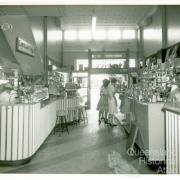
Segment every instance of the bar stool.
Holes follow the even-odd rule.
[[[67,118],[67,99],[65,98],[61,99],[60,98],[57,102],[56,107],[56,124],[54,130],[54,134],[57,128],[58,130],[58,131],[62,132],[67,131],[69,135],[68,123],[67,120],[66,116]]]
[[[86,106],[80,105],[78,107],[77,105],[78,118],[78,122],[84,121],[84,125],[87,121],[88,124],[88,118],[86,108]]]
[[[64,111],[58,110],[56,116],[56,124],[54,130],[54,134],[57,128],[58,130],[58,131],[62,132],[67,131],[68,135],[69,133],[69,132],[67,120],[66,115],[66,111]]]
[[[69,120],[73,120],[71,122],[76,125],[77,125],[78,121],[77,114],[77,108],[75,107],[68,107],[67,111],[68,111],[67,115]]]

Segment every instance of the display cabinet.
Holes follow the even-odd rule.
[[[57,71],[49,71],[48,74],[48,80],[49,90],[49,94],[56,95],[64,96],[64,76],[61,72]]]
[[[72,75],[73,82],[75,82],[80,88],[79,87],[78,92],[80,96],[82,99],[82,104],[86,105],[88,100],[88,72],[73,72]]]

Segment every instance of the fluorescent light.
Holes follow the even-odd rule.
[[[67,30],[66,32],[65,30],[64,36],[65,40],[77,40],[77,31],[71,30]]]
[[[96,29],[96,17],[94,15],[92,18],[92,31],[93,33]]]
[[[121,31],[119,30],[108,30],[108,34],[107,32],[108,38],[110,40],[120,40],[121,38]]]

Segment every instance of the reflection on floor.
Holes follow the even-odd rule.
[[[92,111],[88,112],[89,121],[88,125],[81,124],[77,127],[75,126],[71,126],[69,136],[65,131],[60,137],[58,133],[50,135],[46,141],[32,160],[27,164],[19,166],[11,167],[0,166],[0,173],[41,173],[45,174],[49,173],[68,174],[72,173],[75,174],[112,174],[116,173],[129,174],[133,173],[146,174],[155,174],[158,170],[153,170],[148,167],[145,163],[140,162],[138,157],[129,157],[126,152],[126,143],[127,137],[124,131],[121,126],[113,127],[108,127],[102,124],[98,127],[97,112]],[[116,154],[118,161],[114,162],[113,158]],[[118,163],[119,169],[113,167]]]

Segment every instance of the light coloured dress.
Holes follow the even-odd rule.
[[[117,103],[115,97],[115,90],[114,86],[110,83],[108,86],[108,99],[109,109],[108,110],[109,114],[114,114],[118,113],[117,107]]]
[[[97,110],[103,112],[108,112],[108,89],[102,86],[100,92],[100,97],[99,101],[97,105]]]

